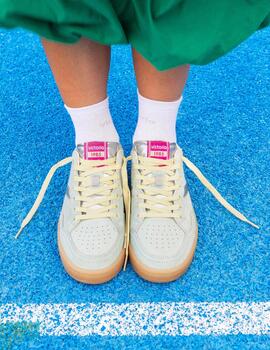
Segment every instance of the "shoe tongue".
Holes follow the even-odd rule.
[[[85,160],[105,160],[107,159],[115,156],[117,152],[119,145],[117,142],[112,142],[92,141],[88,141],[90,142],[85,142],[82,146],[82,144],[77,145],[77,149],[80,156],[82,158]]]
[[[164,141],[159,141],[153,140],[151,141],[139,141],[135,142],[135,148],[138,155],[150,158],[154,158],[158,159],[165,160],[173,158],[176,150],[176,143],[172,143]]]

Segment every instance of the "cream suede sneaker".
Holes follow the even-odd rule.
[[[124,245],[125,233],[125,221],[121,172],[123,164],[123,153],[118,143],[109,142],[90,142],[79,148],[73,152],[73,160],[67,189],[59,221],[58,232],[58,242],[60,255],[67,272],[77,280],[88,283],[100,283],[108,281],[118,273],[123,265],[125,253]]]
[[[106,282],[114,277],[120,270],[124,262],[127,249],[128,223],[129,217],[125,223],[125,208],[128,214],[129,196],[126,169],[126,163],[121,146],[114,142],[89,142],[76,148],[71,157],[59,162],[53,167],[45,180],[37,200],[24,222],[22,228],[30,221],[40,203],[51,178],[56,169],[71,162],[71,169],[66,192],[58,225],[58,245],[61,258],[66,271],[75,279],[81,282],[94,284]],[[124,207],[123,195],[125,200]]]
[[[196,246],[198,228],[195,214],[184,175],[182,161],[182,152],[175,144],[161,141],[146,141],[144,142],[136,142],[132,154],[132,193],[131,216],[131,232],[129,252],[132,265],[137,273],[147,280],[154,282],[167,282],[177,279],[188,267],[192,260]]]
[[[196,166],[183,156],[182,150],[176,144],[162,141],[143,141],[135,143],[131,156],[132,162],[132,187],[131,224],[129,254],[131,262],[136,272],[146,280],[154,282],[167,282],[175,280],[184,273],[191,263],[196,246],[198,231],[198,226],[183,169],[184,162],[223,206],[239,219],[257,227],[227,202],[208,181]]]

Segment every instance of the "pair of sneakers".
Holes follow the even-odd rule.
[[[223,206],[240,219],[256,226],[227,202],[206,179],[195,165],[183,156],[182,150],[174,143],[153,140],[135,142],[130,158],[125,158],[120,144],[113,142],[90,142],[77,146],[72,155],[53,166],[45,179],[35,203],[23,222],[17,236],[32,218],[41,202],[54,172],[61,167],[71,162],[71,170],[58,225],[58,245],[61,258],[66,271],[75,279],[81,282],[93,284],[103,283],[113,278],[127,262],[128,256],[135,271],[146,280],[154,282],[167,282],[175,280],[185,272],[192,260],[197,242],[198,226],[184,174],[183,162],[192,170]],[[128,160],[132,160],[131,185],[132,189],[131,194],[128,186],[127,165]]]

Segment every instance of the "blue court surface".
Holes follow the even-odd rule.
[[[0,262],[0,344],[3,349],[230,349],[270,349],[270,261],[269,256],[270,228],[270,44],[270,30],[266,29],[255,34],[228,55],[206,66],[192,67],[177,124],[178,140],[187,157],[194,162],[231,204],[260,226],[257,230],[231,216],[199,182],[190,171],[186,171],[190,189],[199,223],[199,239],[194,261],[187,273],[176,282],[160,285],[148,283],[137,276],[130,265],[108,284],[92,286],[77,283],[66,274],[59,259],[56,237],[56,228],[69,171],[68,167],[57,172],[37,214],[17,241],[14,237],[22,220],[30,208],[49,169],[54,163],[71,154],[74,143],[73,126],[64,108],[37,36],[20,30],[0,31],[0,152],[1,156],[0,189],[0,225],[1,239]],[[129,46],[118,46],[113,48],[109,87],[111,111],[127,156],[130,150],[137,116],[136,87]]]

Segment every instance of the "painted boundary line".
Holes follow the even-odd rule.
[[[270,335],[270,302],[260,302],[256,303],[238,302],[234,303],[228,302],[160,302],[156,303],[128,303],[124,304],[102,303],[95,304],[91,303],[78,304],[74,303],[60,304],[26,304],[22,305],[14,304],[0,304],[0,324],[23,322],[39,323],[39,333],[43,336],[89,336],[93,335],[108,336],[180,336],[199,335],[203,336],[212,335],[235,335],[239,334],[252,335]]]

